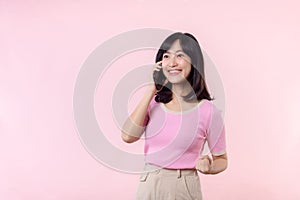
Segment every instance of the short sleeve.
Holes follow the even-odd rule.
[[[206,140],[211,154],[217,156],[221,155],[226,153],[226,147],[225,128],[224,121],[222,115],[222,111],[215,106],[216,105],[210,104],[212,105],[211,109],[210,120],[207,129],[207,133]]]

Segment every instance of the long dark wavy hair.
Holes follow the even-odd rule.
[[[199,44],[196,38],[190,33],[186,33],[176,32],[167,37],[163,42],[160,47],[156,55],[155,63],[161,61],[164,53],[171,48],[172,44],[177,40],[179,40],[180,45],[182,48],[183,52],[187,54],[191,59],[191,71],[187,78],[187,80],[190,84],[193,90],[190,93],[183,97],[184,100],[188,102],[196,99],[199,101],[203,99],[212,100],[214,99],[209,94],[205,80],[203,55]],[[169,82],[163,86],[164,81],[165,82],[166,78],[162,70],[158,71],[154,71],[153,76],[156,88],[159,92],[156,94],[155,101],[158,102],[167,103],[172,100],[172,84]]]

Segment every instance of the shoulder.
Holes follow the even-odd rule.
[[[160,102],[156,102],[155,99],[155,95],[151,100],[148,107],[148,111],[149,111],[154,107],[160,104]]]
[[[199,108],[199,112],[201,117],[207,120],[207,124],[209,124],[213,121],[215,121],[214,119],[222,117],[223,115],[222,109],[218,108],[218,106],[211,100],[203,99],[202,105]]]
[[[151,100],[149,105],[151,106],[156,105],[161,103],[159,101],[158,103],[155,99],[155,95]]]
[[[215,103],[217,102],[213,102],[213,100],[212,100],[211,100],[204,99],[200,101],[203,101],[203,109],[207,109],[210,113],[222,112],[222,109],[218,108],[221,107]]]
[[[209,114],[209,111],[210,113],[213,105],[212,101],[206,99],[202,99],[199,103],[199,110],[200,112]]]

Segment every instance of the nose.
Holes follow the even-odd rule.
[[[177,65],[177,63],[176,56],[174,55],[172,55],[169,60],[169,63],[168,63],[170,67],[173,67]]]

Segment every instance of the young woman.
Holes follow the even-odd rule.
[[[138,105],[124,124],[122,131],[122,139],[129,144],[140,139],[145,131],[145,172],[140,177],[140,182],[137,194],[137,199],[149,200],[202,199],[201,187],[199,177],[197,171],[206,174],[216,174],[224,171],[227,167],[227,161],[224,124],[219,110],[212,103],[212,99],[207,89],[204,74],[204,65],[203,56],[199,44],[194,36],[188,33],[182,33],[178,32],[169,36],[162,44],[156,56],[156,63],[153,69],[154,84],[150,85],[147,91]],[[205,142],[207,142],[210,150],[210,155],[202,155]]]

